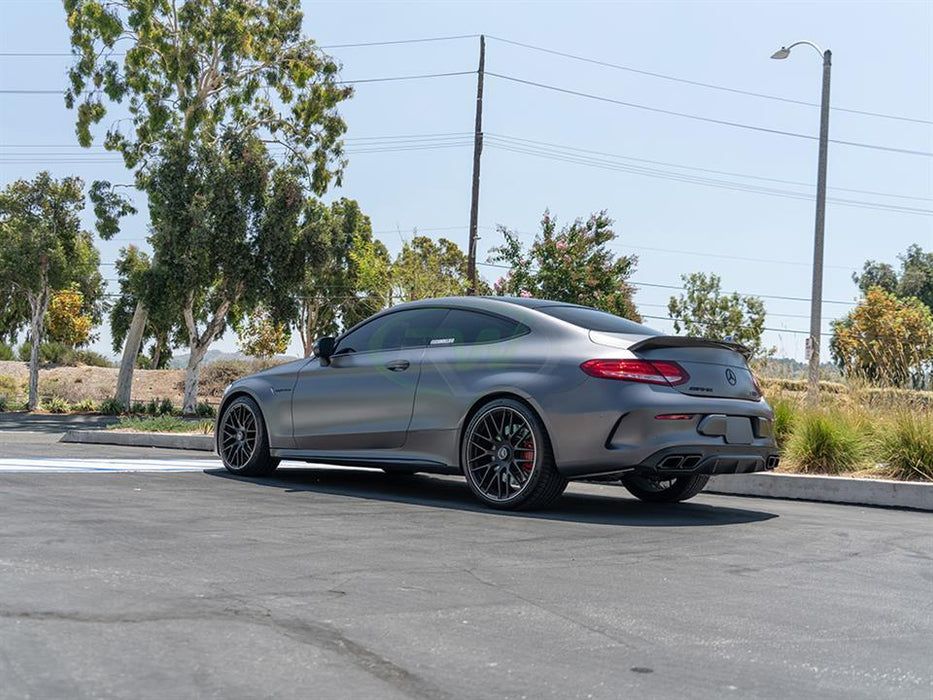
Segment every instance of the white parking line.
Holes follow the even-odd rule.
[[[223,467],[221,462],[216,459],[102,459],[80,458],[24,458],[0,458],[0,472],[173,472],[198,471]]]

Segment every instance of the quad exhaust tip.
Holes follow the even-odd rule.
[[[662,460],[658,466],[664,469],[692,469],[699,465],[702,455],[669,455]]]

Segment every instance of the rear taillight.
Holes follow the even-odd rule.
[[[593,377],[665,385],[678,385],[688,381],[689,375],[682,367],[675,362],[665,361],[654,361],[630,359],[592,359],[581,364],[581,370]]]

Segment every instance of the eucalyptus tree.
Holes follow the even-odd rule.
[[[99,270],[100,259],[91,233],[81,228],[80,217],[85,205],[84,183],[77,176],[55,180],[46,172],[42,172],[31,181],[19,180],[7,186],[0,194],[0,280],[20,302],[25,301],[29,314],[29,337],[30,341],[28,405],[31,411],[38,407],[38,366],[40,345],[46,334],[46,315],[53,292],[74,285],[90,303],[102,297],[103,283]],[[115,210],[122,211],[128,206],[119,196],[111,198],[106,184],[95,185],[91,192],[98,218],[98,231],[105,237],[117,229]]]
[[[148,310],[141,302],[151,264],[150,255],[133,245],[122,248],[115,266],[119,279],[119,293],[111,305],[109,316],[111,335],[114,352],[120,352],[122,348],[132,351],[136,347],[141,355],[134,360],[138,364],[144,352],[143,346],[151,340],[147,363],[151,369],[164,369],[171,358],[175,324],[171,316],[159,312],[163,310],[160,306]],[[130,384],[118,381],[116,397],[124,406],[130,399]],[[134,323],[134,317],[143,310],[148,315],[145,324]],[[127,337],[131,330],[138,330],[143,333],[141,339],[128,341]]]
[[[183,412],[195,412],[200,364],[211,344],[241,312],[263,306],[274,323],[285,322],[295,316],[294,290],[300,282],[309,245],[302,217],[306,204],[299,168],[275,163],[257,138],[225,137],[221,148],[191,145],[180,140],[167,145],[149,179],[147,188],[152,221],[149,239],[155,251],[142,299],[149,308],[159,304],[165,313],[180,319],[191,352],[186,369]]]
[[[411,241],[406,241],[392,265],[393,296],[403,302],[419,300],[423,298],[466,295],[469,287],[467,256],[457,244],[443,237],[436,241],[428,237],[416,235]]]
[[[391,261],[385,246],[373,237],[370,219],[363,213],[355,200],[342,198],[327,207],[313,200],[309,203],[305,220],[308,252],[300,285],[296,289],[297,313],[295,322],[305,358],[311,355],[313,342],[319,337],[334,334],[361,321],[389,304]]]
[[[299,0],[70,0],[64,1],[75,59],[70,71],[66,105],[77,110],[77,138],[84,147],[92,144],[96,129],[116,103],[125,103],[129,118],[114,120],[104,135],[104,146],[121,154],[127,167],[135,173],[137,186],[152,198],[156,188],[165,201],[165,181],[154,175],[178,166],[180,153],[211,163],[210,172],[242,147],[257,158],[273,143],[284,150],[285,167],[300,174],[303,187],[320,196],[333,181],[339,184],[345,163],[341,138],[347,128],[336,107],[353,92],[338,81],[339,64],[301,34],[302,16]],[[225,328],[233,301],[217,302],[201,322],[206,325],[199,331],[197,313],[223,289],[223,296],[239,297],[252,283],[240,274],[224,255],[226,233],[216,225],[202,228],[195,243],[201,250],[180,250],[166,231],[177,225],[168,209],[150,204],[153,256],[152,279],[166,285],[176,269],[187,269],[187,262],[176,257],[188,253],[201,260],[201,269],[225,269],[221,280],[199,275],[200,289],[188,289],[181,299],[148,291],[142,295],[127,339],[138,346],[125,353],[121,373],[131,373],[143,333],[132,327],[146,322],[148,304],[165,304],[179,313],[178,322],[189,338],[192,360],[203,357],[205,347]],[[189,363],[186,388],[196,387],[200,359]],[[210,221],[220,221],[230,212],[206,209],[200,214]],[[228,205],[229,198],[209,197],[215,205]],[[203,239],[207,231],[214,231],[215,239]],[[281,299],[269,299],[267,306],[280,304]],[[188,396],[184,408],[194,410]]]

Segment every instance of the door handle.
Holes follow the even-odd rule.
[[[410,364],[408,360],[403,359],[390,362],[385,366],[391,371],[398,372],[403,371],[409,368]]]

